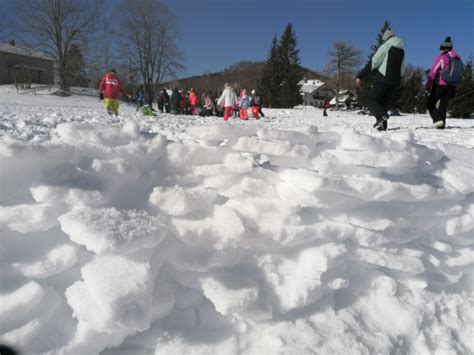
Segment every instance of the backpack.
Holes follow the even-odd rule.
[[[462,61],[458,56],[454,58],[448,55],[449,59],[448,65],[445,68],[440,75],[441,79],[450,85],[455,85],[461,83],[464,71],[464,65]]]

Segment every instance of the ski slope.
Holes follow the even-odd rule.
[[[373,118],[350,112],[330,112],[326,118],[319,109],[265,110],[265,119],[247,121],[166,115],[155,118],[138,116],[133,106],[122,104],[119,118],[108,116],[97,98],[85,96],[56,97],[45,91],[21,95],[9,86],[0,86],[0,343],[9,344],[25,354],[449,354],[474,354],[473,270],[474,258],[474,121],[450,119],[445,130],[414,129],[431,123],[428,115],[391,117],[387,133],[373,130]]]

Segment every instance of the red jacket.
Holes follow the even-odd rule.
[[[189,102],[191,106],[197,106],[198,104],[198,99],[197,95],[193,90],[189,95]]]
[[[99,92],[104,92],[104,97],[110,99],[116,99],[120,98],[122,94],[124,94],[123,86],[121,81],[116,74],[112,72],[107,72],[103,77],[99,85]]]

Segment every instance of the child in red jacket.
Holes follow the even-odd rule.
[[[115,69],[110,69],[103,77],[99,85],[99,89],[100,97],[105,99],[105,105],[107,112],[111,115],[112,113],[118,116],[119,99],[121,95],[125,95],[123,88],[123,84],[116,74]]]

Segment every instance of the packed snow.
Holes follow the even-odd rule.
[[[1,179],[0,202],[0,342],[11,345],[24,354],[304,354],[474,354],[474,252],[474,121],[449,119],[445,130],[416,129],[432,122],[427,115],[405,115],[391,118],[386,133],[372,129],[373,118],[352,112],[329,112],[329,117],[322,117],[322,110],[309,108],[264,110],[266,116],[261,121],[167,115],[143,118],[132,105],[122,104],[119,118],[108,116],[98,98],[79,95],[61,99],[46,91],[18,93],[10,86],[0,87],[0,157]]]

